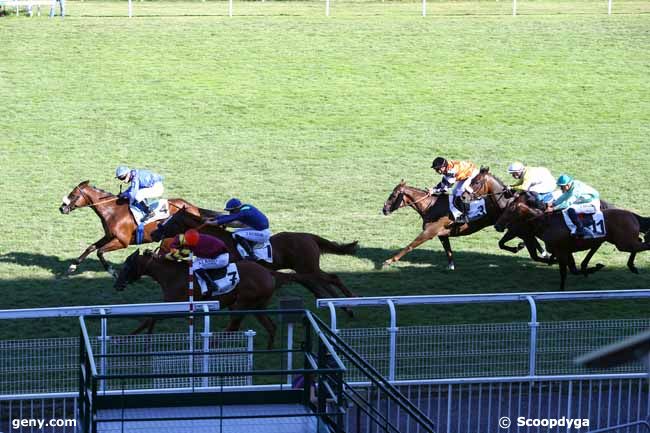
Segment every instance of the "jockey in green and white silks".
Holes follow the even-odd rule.
[[[536,194],[538,200],[543,203],[551,202],[555,198],[554,193],[556,189],[556,180],[548,169],[544,167],[534,167],[526,166],[520,162],[513,162],[508,166],[508,171],[516,181],[509,186],[515,190],[532,192]]]
[[[120,198],[128,198],[130,203],[136,205],[144,212],[145,216],[149,214],[150,210],[146,200],[161,197],[165,191],[162,183],[163,177],[156,173],[142,169],[130,169],[125,166],[119,166],[116,170],[116,178],[126,183],[130,183],[129,188],[120,194]]]
[[[577,216],[578,213],[594,214],[600,211],[600,203],[598,191],[583,182],[573,179],[570,175],[563,174],[557,179],[557,184],[561,189],[563,194],[552,202],[547,209],[547,212],[566,210],[569,217],[576,226],[576,236],[584,236],[584,227],[582,222]]]

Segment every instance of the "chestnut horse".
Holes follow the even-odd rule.
[[[293,274],[271,271],[253,262],[241,261],[237,263],[240,280],[233,290],[225,294],[214,297],[210,295],[202,295],[197,283],[194,287],[194,297],[195,301],[218,300],[221,307],[227,307],[232,310],[263,310],[268,306],[275,291],[286,284],[295,282],[306,287],[316,295],[320,294],[312,282],[311,276],[302,274]],[[170,261],[148,250],[142,255],[138,249],[125,260],[114,286],[119,291],[124,290],[128,284],[135,282],[143,275],[149,276],[159,284],[163,292],[163,301],[168,302],[182,302],[187,301],[188,295],[187,289],[188,283],[188,264],[183,262]],[[272,348],[276,330],[276,325],[266,314],[255,314],[256,318],[268,333],[268,349]],[[239,330],[244,315],[233,315],[226,329],[227,333]],[[148,323],[148,331],[152,332],[155,319],[147,319],[134,333],[141,331]]]
[[[496,230],[502,231],[515,221],[522,221],[528,223],[539,237],[545,242],[547,250],[556,257],[560,266],[560,272],[561,278],[560,289],[564,291],[567,272],[567,268],[573,274],[581,274],[586,275],[600,269],[605,265],[599,264],[593,268],[588,268],[588,264],[594,254],[605,241],[614,244],[619,251],[631,252],[627,265],[631,272],[638,273],[638,269],[633,265],[637,253],[643,251],[650,250],[650,218],[646,218],[626,210],[614,208],[602,209],[605,220],[606,235],[600,238],[592,239],[583,239],[572,236],[567,228],[561,213],[546,214],[543,210],[536,208],[536,198],[528,193],[524,193],[517,197],[500,216],[495,225]],[[584,250],[590,250],[582,262],[580,271],[576,268],[572,253]],[[639,237],[642,232],[646,238],[644,243]]]
[[[285,269],[292,269],[299,273],[313,274],[323,282],[322,288],[328,293],[329,297],[339,297],[338,293],[329,286],[336,286],[346,297],[356,297],[356,295],[347,288],[336,274],[324,272],[320,267],[320,254],[327,253],[345,255],[353,255],[356,251],[358,241],[345,244],[333,242],[314,234],[294,232],[282,232],[271,236],[270,240],[272,248],[273,262],[269,263],[262,261],[257,263],[274,270]],[[159,227],[151,233],[153,240],[159,240],[177,235],[190,228],[196,228],[200,231],[218,238],[225,242],[229,250],[231,261],[238,261],[242,259],[240,255],[230,232],[219,226],[204,224],[204,219],[187,209],[182,209],[157,226]]]
[[[386,201],[382,210],[383,214],[387,215],[406,206],[413,208],[419,214],[422,219],[423,230],[412,242],[395,255],[384,262],[384,266],[397,262],[405,255],[423,243],[437,236],[442,244],[448,259],[448,270],[455,270],[455,264],[451,247],[449,237],[464,236],[469,235],[495,223],[500,211],[495,204],[490,201],[486,201],[486,215],[481,218],[462,225],[454,224],[450,214],[448,195],[429,195],[428,191],[409,186],[402,180],[393,190]],[[524,239],[526,243],[530,243],[529,249],[540,249],[539,245],[533,237]],[[506,234],[511,239],[520,234]]]
[[[78,265],[92,252],[97,251],[97,255],[105,270],[115,277],[116,273],[104,258],[104,253],[125,248],[136,242],[136,236],[137,226],[130,210],[128,200],[122,199],[111,193],[89,185],[89,181],[84,181],[77,186],[65,197],[59,209],[62,214],[67,214],[78,208],[91,207],[100,219],[104,230],[104,236],[89,246],[69,267],[66,274],[70,274],[76,270]],[[189,212],[198,215],[215,216],[216,212],[198,208],[182,199],[168,199],[169,209],[171,214],[184,207]],[[157,223],[152,221],[144,226],[144,230],[142,243],[152,242],[151,233],[156,227]]]

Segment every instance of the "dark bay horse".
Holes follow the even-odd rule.
[[[322,287],[330,297],[339,297],[338,293],[329,286],[336,286],[346,297],[357,297],[343,283],[336,274],[323,271],[320,267],[320,255],[326,253],[345,255],[353,255],[356,251],[358,241],[345,244],[333,242],[314,234],[295,232],[282,232],[271,236],[270,240],[272,246],[273,260],[272,264],[262,261],[257,263],[274,270],[285,269],[294,269],[297,273],[314,274],[323,282]],[[196,228],[200,231],[216,237],[224,241],[228,247],[232,261],[238,261],[242,259],[240,255],[230,232],[219,226],[204,224],[204,219],[187,209],[182,209],[160,224],[152,234],[153,239],[158,240],[179,234],[190,228]]]
[[[496,230],[502,230],[509,226],[513,221],[522,221],[531,225],[536,235],[545,242],[547,250],[556,257],[560,266],[560,272],[561,278],[560,289],[564,290],[568,269],[573,274],[581,274],[586,275],[602,268],[601,263],[593,268],[588,268],[588,264],[591,258],[604,242],[612,243],[620,251],[631,253],[627,265],[631,272],[638,273],[638,269],[633,265],[637,253],[643,251],[650,250],[650,218],[642,217],[632,212],[622,209],[614,208],[602,209],[605,220],[606,236],[595,239],[582,239],[572,236],[567,228],[561,213],[546,214],[535,206],[536,199],[529,194],[520,194],[502,214],[495,224]],[[576,268],[572,252],[590,250],[582,262],[580,271]],[[639,238],[641,233],[645,234],[645,242]]]
[[[486,200],[486,216],[462,225],[454,224],[450,214],[448,195],[429,195],[428,191],[409,186],[402,180],[392,191],[384,205],[382,211],[385,216],[401,208],[408,206],[414,209],[422,218],[423,230],[413,241],[399,252],[384,262],[384,266],[397,262],[405,255],[423,243],[432,239],[437,236],[442,244],[448,259],[448,269],[455,270],[455,265],[449,237],[464,236],[474,233],[494,223],[499,213],[493,204]]]
[[[499,179],[491,174],[488,167],[481,167],[479,174],[474,177],[470,185],[473,191],[470,195],[470,199],[485,198],[491,201],[501,214],[509,205],[513,199],[513,194],[507,186]],[[541,247],[535,236],[534,231],[526,224],[521,223],[517,224],[511,224],[504,236],[500,239],[498,244],[501,249],[515,253],[526,247],[531,258],[535,261],[550,264],[552,261]],[[520,243],[515,247],[506,245],[507,242],[518,237],[525,241]],[[541,257],[538,253],[542,253]]]
[[[74,272],[79,264],[92,252],[97,251],[97,255],[105,270],[115,277],[116,273],[104,258],[104,253],[125,248],[136,242],[136,233],[137,227],[130,210],[128,200],[120,199],[114,194],[89,185],[89,181],[84,181],[77,186],[65,197],[59,209],[62,214],[67,214],[78,208],[91,207],[100,219],[104,230],[104,236],[89,246],[68,268],[67,274]],[[186,208],[188,212],[198,215],[215,216],[215,212],[199,208],[181,199],[169,199],[169,212],[173,213],[182,208]],[[157,226],[156,221],[145,224],[142,244],[152,242],[151,233]]]
[[[208,296],[202,296],[198,283],[194,285],[194,297],[195,301],[208,300],[218,300],[221,307],[227,307],[232,310],[263,310],[268,306],[274,293],[282,286],[289,283],[297,283],[306,287],[316,295],[321,295],[309,275],[282,273],[269,270],[254,262],[246,261],[239,261],[237,265],[241,282],[230,292],[216,297]],[[143,275],[149,276],[159,284],[163,293],[163,301],[168,302],[186,302],[188,298],[188,264],[184,262],[170,261],[150,251],[146,251],[142,256],[138,249],[127,258],[114,285],[117,290],[121,291],[125,289],[127,285],[136,281]],[[268,333],[268,349],[272,348],[277,326],[267,315],[256,313],[255,317]],[[233,315],[226,329],[227,332],[238,331],[244,316],[240,315]],[[138,332],[147,327],[151,333],[155,319],[147,319],[134,333]]]

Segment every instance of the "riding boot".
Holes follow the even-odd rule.
[[[459,216],[455,218],[455,223],[459,225],[470,223],[469,222],[468,214],[469,210],[469,204],[459,199],[458,204],[458,209],[462,212]]]
[[[141,209],[145,216],[145,219],[149,217],[151,213],[151,210],[145,200],[143,200],[139,202],[138,201],[137,205],[139,209]]]
[[[205,269],[196,269],[193,273],[205,281],[205,282],[210,293],[218,291],[218,288],[212,279],[208,274],[207,270]]]
[[[247,239],[241,237],[237,237],[237,239],[238,243],[242,246],[246,253],[246,257],[243,258],[246,260],[256,261],[256,259],[255,255],[253,251],[252,242]]]
[[[583,237],[585,236],[585,232],[583,222],[579,219],[575,209],[571,208],[567,208],[567,214],[573,223],[575,224],[576,228],[575,236],[578,237]]]

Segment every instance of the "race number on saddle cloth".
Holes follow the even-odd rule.
[[[194,274],[201,289],[201,293],[205,295],[209,290],[213,296],[226,293],[232,290],[239,281],[239,275],[235,263],[229,264],[229,255],[227,247],[223,241],[210,235],[199,233],[196,229],[191,229],[182,234],[177,235],[170,246],[171,252],[166,255],[171,259],[180,259],[192,252],[195,257],[191,265]]]
[[[231,225],[237,223],[244,226],[233,231],[232,235],[237,243],[237,248],[242,257],[247,259],[263,260],[272,264],[272,250],[270,240],[271,235],[268,218],[257,208],[249,204],[243,204],[238,198],[232,198],[226,203],[225,210],[231,213],[227,215],[221,215],[207,222],[208,224],[225,225]]]
[[[441,180],[435,187],[429,191],[433,194],[447,193],[452,185],[454,186],[452,193],[449,196],[449,207],[453,217],[457,223],[465,223],[472,219],[476,219],[484,215],[485,208],[484,199],[481,199],[482,203],[475,205],[473,218],[469,215],[472,213],[472,206],[460,201],[460,196],[465,192],[473,192],[470,186],[471,182],[475,176],[479,174],[479,169],[473,162],[457,160],[447,160],[441,157],[438,157],[433,160],[432,167],[437,172],[443,176]],[[458,209],[457,204],[462,208]],[[479,213],[482,208],[483,213]]]

